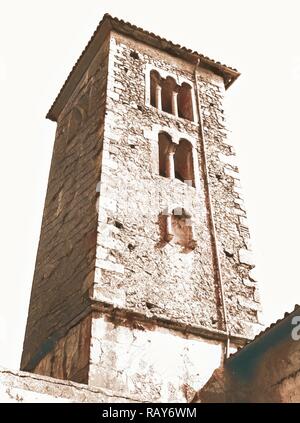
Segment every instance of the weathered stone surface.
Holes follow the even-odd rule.
[[[257,270],[258,269],[254,268],[250,270],[249,274],[249,278],[253,281],[257,282],[258,281],[258,277]]]
[[[242,264],[247,264],[245,265],[253,266],[255,265],[253,257],[253,253],[250,251],[245,249],[241,249],[239,252],[239,259]]]
[[[248,308],[254,310],[261,310],[261,308],[260,303],[257,302],[250,299],[244,298],[243,296],[239,296],[241,297],[238,297],[238,301],[240,305],[244,308]]]
[[[236,172],[229,168],[225,167],[224,170],[225,175],[231,176],[232,178],[237,179],[239,180],[240,178],[240,176],[238,172]]]
[[[0,368],[0,403],[61,403],[75,402],[104,403],[128,403],[139,402],[136,398],[125,395],[124,397],[120,396],[115,396],[114,393],[106,389],[95,388],[73,382],[65,381],[43,376],[36,375],[31,373],[12,371]]]
[[[149,66],[159,67],[160,72],[186,78],[193,84],[193,66],[178,60],[170,61],[169,56],[162,51],[156,50],[113,32],[110,44],[118,48],[110,51],[110,89],[115,90],[115,82],[122,82],[123,90],[118,101],[108,98],[107,109],[110,114],[110,119],[105,121],[104,133],[109,135],[109,139],[105,140],[110,157],[118,164],[117,169],[110,169],[106,175],[102,173],[101,178],[105,186],[105,192],[100,192],[99,208],[105,207],[107,219],[111,222],[120,222],[121,226],[118,233],[106,232],[104,222],[99,230],[98,245],[109,249],[108,253],[116,257],[116,262],[105,267],[101,261],[102,277],[95,289],[101,299],[101,289],[112,296],[125,298],[125,307],[156,317],[162,317],[181,322],[217,328],[221,324],[217,304],[212,252],[205,202],[205,194],[200,181],[203,177],[200,168],[197,175],[196,188],[189,187],[177,179],[171,180],[160,176],[158,172],[158,133],[162,127],[173,136],[174,142],[178,142],[181,137],[194,140],[199,169],[200,155],[199,135],[197,125],[185,119],[176,119],[173,115],[159,111],[153,107],[145,105],[145,81]],[[173,204],[179,206],[184,205],[193,216],[196,248],[187,254],[181,246],[163,242],[159,220],[159,216],[165,208]],[[116,200],[116,209],[107,209],[103,197]],[[131,57],[131,51],[137,51],[139,56],[138,60]],[[124,274],[120,275],[117,266],[122,266]],[[142,110],[131,107],[133,103],[139,105]],[[146,303],[158,305],[149,309]],[[104,157],[102,167],[107,162]],[[122,248],[115,247],[121,243]]]
[[[237,166],[237,159],[235,155],[227,155],[220,153],[219,152],[218,156],[221,162],[226,163],[224,164],[229,164],[230,166],[235,167]]]
[[[214,262],[205,202],[204,177],[201,164],[201,144],[197,126],[192,122],[182,119],[176,119],[171,115],[144,104],[147,76],[147,70],[153,66],[166,75],[178,75],[194,83],[193,67],[179,60],[170,60],[166,54],[113,32],[111,44],[118,48],[111,50],[110,63],[114,64],[111,69],[110,82],[112,89],[116,80],[121,81],[124,88],[118,101],[107,102],[111,120],[105,122],[105,133],[109,132],[112,137],[109,141],[110,156],[118,163],[118,168],[107,173],[106,196],[117,199],[116,211],[109,210],[107,215],[110,220],[121,222],[122,226],[119,233],[110,235],[111,248],[105,235],[99,243],[114,252],[113,241],[122,241],[125,248],[118,249],[117,260],[125,268],[121,286],[117,272],[105,272],[97,290],[99,296],[102,283],[104,292],[110,284],[110,296],[114,291],[117,298],[121,290],[127,307],[151,315],[187,323],[215,327],[221,324],[221,317],[216,306],[218,300],[215,295]],[[226,245],[231,244],[234,258],[232,262],[227,259],[222,262],[222,271],[226,289],[231,295],[226,298],[231,313],[237,318],[257,322],[253,312],[239,307],[233,292],[248,296],[247,287],[233,281],[247,276],[245,268],[239,270],[238,252],[246,242],[242,232],[232,231],[230,227],[239,225],[238,215],[246,216],[244,210],[231,207],[236,198],[234,191],[226,183],[216,185],[212,179],[211,185],[218,239]],[[203,110],[205,123],[209,131],[207,143],[209,166],[216,172],[232,172],[232,176],[238,178],[232,149],[221,142],[226,136],[223,120],[219,118],[224,92],[221,80],[216,85],[216,76],[199,69],[199,93]],[[198,173],[195,188],[188,187],[180,181],[163,178],[158,174],[158,152],[157,147],[159,130],[167,130],[175,140],[184,137],[194,141],[196,152]],[[193,215],[196,248],[187,254],[183,253],[179,246],[162,243],[158,218],[159,213],[169,204],[180,204],[188,202],[189,210]],[[134,60],[130,54],[136,50],[140,59]],[[149,310],[145,303],[161,305]],[[230,164],[236,170],[224,168],[224,161]],[[237,327],[232,332],[241,334],[241,326]],[[130,107],[133,103],[140,106],[141,110]],[[113,177],[116,182],[113,187],[109,182]],[[133,249],[127,251],[126,245],[134,245]],[[137,81],[134,88],[131,80]],[[235,187],[240,185],[235,178]]]
[[[250,281],[252,280],[246,279],[244,277],[243,282],[243,284],[246,286],[250,287],[254,287],[256,286],[256,282]]]

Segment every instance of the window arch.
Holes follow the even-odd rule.
[[[195,187],[194,167],[193,158],[193,148],[191,143],[185,139],[180,139],[179,144],[173,143],[170,135],[166,132],[160,132],[158,136],[159,152],[159,175],[172,179],[177,179],[191,186]]]
[[[193,108],[192,91],[192,86],[184,81],[181,85],[177,85],[175,78],[171,76],[161,77],[160,73],[153,68],[150,72],[150,104],[160,110],[178,117],[193,121],[195,116]]]
[[[175,178],[176,178],[194,187],[195,185],[194,177],[193,154],[192,146],[190,142],[185,139],[181,139],[178,146],[177,145],[176,151],[174,157],[174,166]]]
[[[194,119],[193,109],[192,96],[192,87],[188,84],[183,82],[178,91],[178,116],[188,120],[193,121]]]

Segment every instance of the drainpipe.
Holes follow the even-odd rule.
[[[201,108],[199,91],[198,84],[197,73],[197,69],[200,63],[199,57],[195,66],[194,75],[196,91],[196,100],[197,108],[199,119],[199,132],[200,138],[202,145],[202,155],[204,174],[204,179],[206,190],[208,205],[208,209],[210,222],[211,226],[212,234],[213,245],[215,253],[215,262],[217,269],[217,274],[219,286],[221,305],[222,305],[224,326],[224,332],[226,333],[225,358],[229,358],[230,346],[230,333],[228,329],[228,323],[224,292],[224,288],[221,270],[219,253],[218,249],[216,231],[214,219],[213,208],[211,200],[209,177],[206,154],[206,145],[203,126],[203,120]]]

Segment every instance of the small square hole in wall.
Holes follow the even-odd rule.
[[[124,229],[124,226],[123,225],[120,221],[116,220],[115,219],[114,225],[119,229]]]
[[[137,144],[137,141],[135,137],[131,136],[129,136],[128,139],[128,143],[131,148],[135,148]]]
[[[139,56],[137,52],[133,51],[130,52],[130,57],[134,58],[135,60],[139,60]]]

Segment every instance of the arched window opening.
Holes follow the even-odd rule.
[[[173,96],[176,91],[176,83],[174,79],[170,77],[168,77],[162,81],[162,90],[161,94],[162,100],[162,110],[166,112],[171,114],[175,114],[173,108]],[[177,109],[176,112],[177,114]]]
[[[165,132],[161,132],[159,135],[159,174],[165,177],[174,178],[174,154],[175,150],[174,149],[175,145],[172,142],[170,135]]]
[[[165,240],[174,244],[178,244],[187,249],[191,250],[195,248],[196,244],[194,237],[191,215],[184,210],[184,209],[180,207],[176,207],[170,212],[166,215],[165,236]]]
[[[176,151],[174,157],[174,166],[175,178],[176,178],[186,183],[191,186],[195,187],[194,173],[193,158],[193,152],[191,143],[185,139],[181,139],[178,146],[177,145]]]
[[[179,89],[177,101],[178,103],[178,115],[179,117],[193,121],[194,119],[193,111],[192,96],[191,86],[186,83],[183,83]]]
[[[153,69],[150,73],[150,104],[155,107],[159,109],[161,109],[161,80],[160,76],[158,72],[154,70]]]
[[[172,114],[177,117],[183,118],[194,122],[194,116],[192,92],[192,87],[189,83],[183,82],[181,86],[177,85],[176,81],[173,77],[169,76],[162,78],[157,70],[152,69],[150,72],[150,104],[154,107],[167,113]]]

